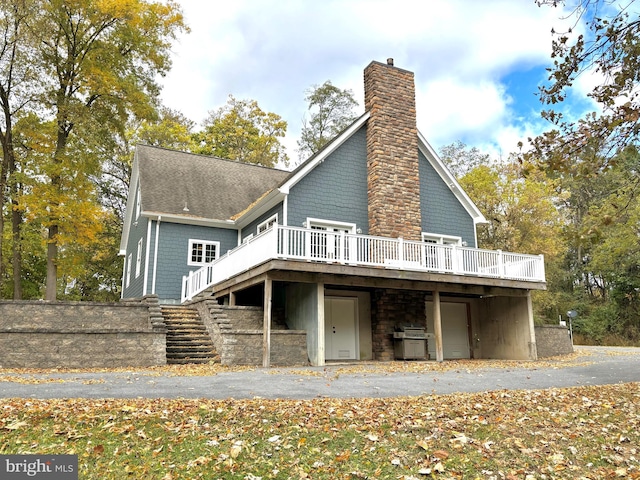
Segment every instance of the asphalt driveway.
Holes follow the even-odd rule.
[[[346,398],[372,398],[502,390],[538,389],[633,382],[640,382],[640,348],[604,347],[576,347],[577,354],[569,361],[512,362],[474,361],[445,363],[442,368],[433,363],[433,371],[425,364],[422,372],[419,365],[409,365],[406,371],[374,363],[362,366],[332,365],[325,367],[310,367],[231,370],[221,370],[214,375],[202,376],[178,376],[174,374],[142,370],[130,372],[18,374],[0,370],[0,398],[195,398],[228,399],[258,398],[307,399],[323,397]]]

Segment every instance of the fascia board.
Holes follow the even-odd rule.
[[[231,229],[235,230],[237,227],[235,222],[231,220],[222,220],[210,219],[199,217],[194,217],[172,214],[168,214],[161,212],[151,212],[143,211],[140,215],[152,220],[158,220],[161,216],[162,222],[203,226]]]
[[[283,193],[282,188],[275,188],[268,194],[246,212],[235,220],[234,224],[240,229],[245,227],[252,222],[282,201],[283,201],[289,191]]]
[[[129,187],[129,189],[125,211],[126,212],[123,226],[123,230],[121,238],[119,255],[126,255],[127,244],[130,230],[130,226],[132,222],[135,208],[135,198],[138,187],[139,175],[138,154],[136,149],[132,166],[132,172]],[[133,187],[133,195],[132,192],[132,185]]]
[[[454,195],[460,202],[472,218],[475,224],[484,223],[488,223],[484,216],[475,204],[462,188],[456,179],[433,148],[428,142],[422,134],[418,131],[419,148],[445,183],[446,183]]]

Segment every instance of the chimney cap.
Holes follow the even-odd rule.
[[[387,58],[387,65],[392,66],[394,66],[394,59],[392,58]]]

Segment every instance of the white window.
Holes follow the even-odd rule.
[[[137,279],[140,275],[141,269],[142,253],[143,243],[143,239],[138,240],[137,250],[136,265],[135,276]]]
[[[129,254],[127,260],[127,268],[126,283],[126,287],[128,288],[130,284],[131,277],[132,259],[132,254]]]
[[[422,238],[424,242],[429,243],[461,246],[462,244],[461,237],[445,235],[441,235],[426,233],[422,233]]]
[[[273,226],[276,222],[277,224],[278,218],[277,214],[274,214],[274,215],[270,217],[265,221],[259,224],[257,228],[257,233],[259,234],[273,227]]]
[[[138,189],[136,197],[136,215],[135,217],[137,221],[140,216],[141,210],[140,190]]]
[[[189,242],[189,250],[188,265],[199,266],[212,262],[217,259],[219,255],[220,243],[218,242],[191,239]]]

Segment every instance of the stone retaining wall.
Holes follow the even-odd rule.
[[[166,365],[166,332],[157,297],[149,296],[142,299],[117,303],[75,302],[17,301],[0,300],[0,368],[106,368]]]
[[[260,328],[262,323],[262,308],[258,307],[236,306],[223,306],[212,300],[205,299],[192,302],[196,307],[214,343],[223,365],[262,365],[263,337],[263,332]],[[285,330],[277,328],[274,323],[271,333],[271,365],[308,365],[308,359],[306,331],[300,330]]]
[[[538,358],[542,358],[569,354],[574,352],[573,345],[566,326],[556,325],[543,325],[539,326],[535,326],[535,333]]]
[[[237,365],[263,365],[263,332],[259,330],[238,330],[223,333],[220,353],[222,364]],[[306,332],[294,330],[271,330],[271,365],[285,366],[308,365],[306,338]]]

